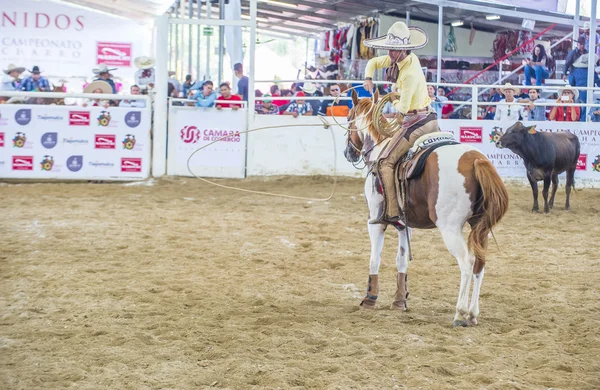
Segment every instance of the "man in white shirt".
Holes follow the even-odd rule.
[[[25,71],[25,67],[21,67],[11,64],[3,71],[5,74],[2,79],[0,86],[0,90],[7,91],[17,91],[19,86],[19,75]]]
[[[144,100],[128,100],[124,99],[119,103],[119,107],[126,107],[145,108],[146,106],[146,101]],[[132,85],[130,89],[130,94],[133,95],[140,95],[140,87],[137,85]]]
[[[499,101],[495,112],[494,120],[499,121],[512,122],[516,122],[526,117],[524,106],[517,103],[528,102],[525,100],[517,102],[514,98],[515,94],[520,94],[520,89],[508,83],[504,87],[499,90],[506,98]],[[507,103],[509,104],[502,104]]]

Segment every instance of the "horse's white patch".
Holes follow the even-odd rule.
[[[470,215],[469,211],[471,207],[470,199],[465,187],[465,177],[458,172],[458,163],[463,154],[471,150],[476,150],[468,145],[443,146],[434,151],[438,157],[438,166],[440,171],[444,171],[445,174],[440,174],[438,183],[439,189],[438,199],[445,199],[442,203],[436,202],[437,227],[442,230],[445,226],[462,227],[466,221],[465,215]],[[448,169],[448,167],[454,167],[454,169]]]

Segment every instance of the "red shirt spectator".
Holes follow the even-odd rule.
[[[554,106],[551,111],[549,117],[550,120],[559,121],[563,121],[572,122],[579,121],[581,113],[580,107],[570,106]],[[579,92],[575,89],[568,87],[564,87],[560,91],[560,96],[557,100],[558,104],[564,103],[571,104],[578,100]]]
[[[232,95],[230,87],[228,83],[222,83],[220,86],[220,90],[221,96],[217,97],[217,101],[225,100],[228,101],[242,101],[241,97],[236,95]],[[231,108],[235,110],[242,107],[241,104],[226,103],[222,103],[218,102],[216,105],[217,109],[227,108]]]

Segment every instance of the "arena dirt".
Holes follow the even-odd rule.
[[[499,247],[490,247],[481,297],[480,325],[473,328],[451,328],[460,278],[457,263],[446,250],[437,230],[415,232],[412,244],[414,260],[409,267],[409,312],[400,313],[387,310],[395,290],[396,232],[388,231],[383,255],[379,310],[364,313],[358,306],[367,284],[369,247],[361,179],[343,179],[333,200],[327,203],[288,200],[222,190],[193,179],[165,179],[141,185],[70,183],[5,184],[0,185],[0,389],[187,389],[204,388],[255,389],[600,389],[600,311],[599,190],[582,189],[572,197],[573,211],[564,212],[564,189],[558,190],[557,207],[550,215],[532,214],[529,188],[510,186],[511,211],[495,232]],[[326,196],[330,190],[330,178],[254,179],[222,182],[254,189],[306,196]]]

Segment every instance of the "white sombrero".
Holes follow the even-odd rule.
[[[145,56],[141,56],[134,59],[134,63],[137,68],[142,69],[149,69],[155,66],[155,60],[152,58]]]
[[[25,67],[20,67],[15,65],[11,63],[8,67],[8,68],[4,70],[3,69],[4,73],[8,74],[13,71],[17,71],[17,72],[21,73],[25,71]]]
[[[396,22],[389,28],[388,33],[384,36],[372,39],[364,40],[364,46],[387,50],[414,50],[422,48],[426,46],[428,42],[428,37],[425,31],[417,27],[409,27],[403,22]]]
[[[574,100],[577,100],[579,96],[579,92],[577,89],[573,89],[573,88],[568,86],[561,88],[558,92],[561,96],[564,91],[571,91],[574,95]]]
[[[317,90],[314,84],[313,84],[309,82],[307,83],[305,83],[303,87],[301,89],[306,93],[313,94]]]
[[[500,88],[500,91],[503,95],[505,90],[513,90],[516,96],[520,94],[520,88],[519,88],[515,86],[510,83],[506,83],[503,88]]]
[[[113,70],[115,70],[118,68],[108,68],[108,66],[104,63],[102,63],[96,68],[92,70],[94,74],[100,74],[109,72]]]
[[[101,80],[97,80],[89,84],[85,87],[83,92],[86,93],[93,93],[93,91],[97,89],[101,89],[103,94],[112,94],[113,92],[111,85],[106,82]]]

